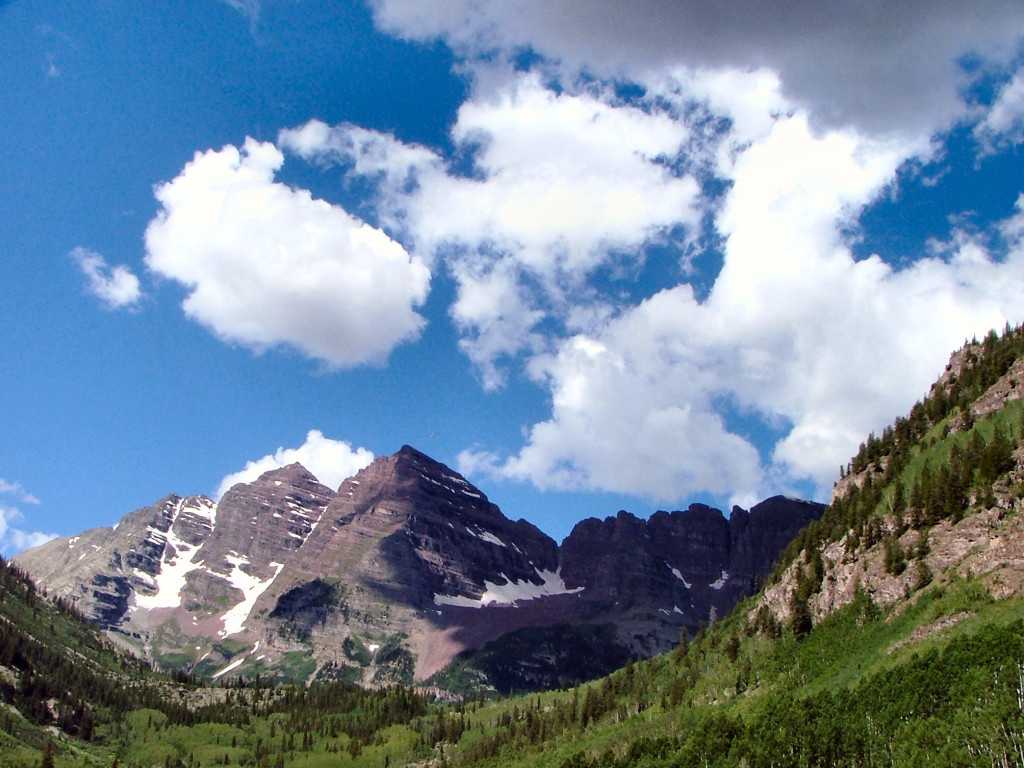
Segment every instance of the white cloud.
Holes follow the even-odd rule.
[[[666,115],[649,113],[635,107],[613,105],[597,95],[552,92],[531,75],[520,78],[486,101],[471,100],[461,107],[451,137],[463,151],[475,150],[475,175],[467,177],[447,173],[440,158],[425,148],[403,144],[389,136],[350,125],[331,128],[318,121],[282,133],[278,143],[308,160],[349,164],[353,173],[381,182],[379,205],[385,221],[406,221],[418,250],[431,251],[456,243],[513,254],[528,268],[549,279],[568,274],[578,278],[602,263],[611,247],[636,245],[657,230],[679,222],[693,223],[698,189],[692,177],[673,175],[661,160],[676,157],[689,135],[686,125]]]
[[[477,57],[475,94],[460,109],[450,135],[460,157],[472,157],[472,168],[455,172],[439,154],[363,128],[312,123],[281,135],[280,144],[310,161],[337,163],[374,184],[379,221],[421,255],[444,262],[459,285],[450,313],[462,335],[461,345],[490,389],[503,383],[508,360],[523,359],[528,374],[551,394],[551,415],[528,429],[522,449],[510,456],[465,451],[460,467],[530,481],[542,488],[611,490],[673,501],[701,491],[750,499],[811,479],[822,495],[868,431],[880,429],[922,396],[962,338],[1024,318],[1024,247],[1012,235],[1024,226],[1024,213],[1001,227],[1016,245],[998,258],[963,233],[927,254],[899,254],[910,266],[897,271],[878,256],[855,262],[848,240],[862,210],[894,183],[901,163],[933,153],[934,136],[970,111],[957,90],[966,83],[957,57],[973,53],[997,63],[1012,56],[1024,21],[1024,6],[1005,0],[984,0],[984,8],[943,0],[920,7],[806,2],[777,6],[754,3],[635,4],[544,2],[509,4],[456,0],[424,6],[404,0],[378,0],[374,11],[381,27],[411,38],[444,38],[461,56]],[[670,230],[692,236],[707,213],[722,239],[724,264],[701,301],[687,284],[667,285],[638,303],[612,293],[598,275],[619,261],[639,272],[646,247]],[[559,87],[547,87],[536,73],[514,73],[501,58],[527,46],[547,57]],[[994,131],[1017,125],[1017,84],[1006,84],[987,120]],[[694,178],[677,167],[712,169],[723,190],[717,199],[704,199]],[[759,452],[736,422],[746,419],[783,436]],[[643,99],[622,100],[600,77],[628,77],[646,89]]]
[[[543,336],[533,328],[544,319],[544,312],[536,308],[536,298],[521,285],[520,274],[513,259],[500,259],[488,264],[467,258],[454,261],[451,265],[452,272],[459,285],[458,298],[449,311],[463,336],[459,345],[479,371],[484,389],[496,390],[505,383],[505,373],[496,362],[504,357],[513,355],[522,350],[537,352],[545,348],[546,344]]]
[[[415,0],[375,0],[376,23],[395,34],[418,39],[442,38],[463,56],[494,58],[495,51],[510,54],[527,47],[561,63],[565,72],[589,71],[603,76],[641,79],[648,73],[674,68],[755,70],[766,67],[780,74],[786,93],[830,125],[854,124],[872,132],[930,133],[961,113],[957,59],[969,53],[1002,60],[1014,55],[1024,20],[1024,7],[1014,0],[982,0],[967,4],[953,0],[936,0],[926,3],[853,3],[804,0],[782,4],[742,0],[726,4],[713,0],[679,3],[644,0],[626,4],[605,0],[581,3],[570,0],[529,0],[513,4],[492,0],[449,0],[427,6]]]
[[[0,501],[0,555],[10,557],[26,549],[56,538],[56,534],[48,534],[36,531],[28,532],[16,526],[24,520],[24,516],[16,507]],[[12,496],[21,503],[39,504],[39,500],[33,495],[25,491],[19,482],[7,482],[0,478],[0,496],[8,495]]]
[[[252,482],[265,472],[298,462],[317,477],[322,484],[337,489],[342,482],[370,464],[374,458],[371,452],[361,447],[353,450],[350,443],[327,438],[318,430],[310,430],[303,445],[296,448],[278,448],[275,452],[256,460],[247,462],[245,468],[223,478],[214,496],[218,499],[235,484]]]
[[[377,183],[379,216],[394,230],[402,231],[419,252],[445,258],[460,288],[450,314],[464,334],[462,346],[480,370],[486,387],[495,388],[504,379],[495,362],[499,358],[537,350],[535,326],[546,317],[564,322],[574,310],[580,288],[594,272],[622,253],[639,263],[642,246],[676,226],[693,226],[699,219],[699,188],[692,176],[674,173],[669,166],[691,136],[686,124],[666,114],[613,103],[610,94],[552,92],[528,74],[486,98],[467,102],[461,108],[451,136],[462,152],[474,154],[474,172],[467,176],[448,172],[438,156],[424,148],[404,145],[391,137],[352,126],[329,127],[315,121],[280,135],[279,144],[311,161],[339,163]]]
[[[242,14],[249,22],[250,28],[254,29],[259,19],[261,11],[261,4],[260,0],[221,0],[226,4]]]
[[[1001,87],[995,100],[984,118],[975,128],[975,135],[991,149],[991,145],[998,145],[1006,141],[1017,143],[1024,141],[1024,70],[1020,70],[1007,82]]]
[[[375,211],[382,227],[396,233],[407,235],[408,206],[415,196],[421,177],[432,177],[444,174],[442,159],[430,149],[421,146],[404,144],[391,136],[350,124],[331,127],[321,121],[313,119],[300,127],[282,130],[279,134],[278,145],[283,149],[295,153],[308,162],[319,164],[338,164],[350,166],[351,173],[370,180],[376,188],[376,196],[381,203]]]
[[[367,176],[380,176],[387,180],[395,180],[400,187],[404,187],[411,182],[418,171],[440,163],[440,158],[427,148],[416,145],[407,145],[388,135],[349,124],[333,128],[318,120],[313,120],[297,128],[280,131],[278,143],[281,147],[294,152],[309,161],[351,162],[355,173]]]
[[[425,321],[414,309],[425,301],[430,282],[430,271],[420,258],[412,256],[383,232],[356,219],[341,208],[273,180],[284,159],[276,146],[247,139],[241,150],[233,146],[197,154],[177,178],[154,191],[163,209],[146,229],[147,265],[152,271],[186,285],[190,293],[182,304],[185,312],[225,341],[238,343],[259,351],[284,343],[333,367],[382,362],[396,345],[417,337]]]
[[[138,278],[126,266],[118,265],[111,268],[100,254],[83,247],[76,247],[69,254],[89,280],[88,291],[101,300],[109,310],[134,307],[142,297]]]
[[[691,176],[675,176],[658,160],[677,156],[690,134],[686,125],[663,114],[652,114],[635,107],[610,105],[604,98],[586,93],[555,93],[541,85],[534,76],[523,77],[487,100],[472,100],[461,106],[452,136],[458,144],[480,143],[475,163],[483,178],[447,178],[437,180],[419,200],[417,235],[431,245],[456,240],[472,243],[494,242],[501,249],[514,250],[523,266],[541,275],[585,275],[603,262],[615,246],[635,246],[660,228],[696,220],[697,185]]]
[[[600,338],[577,336],[565,341],[555,355],[534,359],[531,369],[550,387],[553,402],[551,419],[532,426],[526,446],[514,457],[494,469],[504,476],[529,480],[541,488],[607,490],[663,499],[676,499],[698,489],[724,494],[760,485],[761,470],[756,449],[742,438],[729,432],[710,404],[712,365],[708,352],[686,338],[690,319],[697,307],[687,286],[657,295],[608,325]],[[460,460],[471,462],[472,457],[464,453]]]
[[[37,505],[41,503],[39,499],[25,490],[19,482],[9,482],[0,477],[0,495],[13,495],[19,502]]]
[[[924,394],[962,339],[1024,316],[1024,248],[1019,237],[1009,255],[997,261],[976,241],[961,235],[942,253],[897,272],[876,257],[856,263],[841,233],[892,178],[909,147],[872,141],[847,130],[816,134],[800,111],[764,124],[765,133],[735,157],[721,161],[733,183],[716,221],[726,240],[724,265],[706,301],[699,303],[687,285],[667,289],[613,319],[596,332],[564,339],[555,354],[534,357],[529,370],[552,392],[552,417],[531,427],[525,446],[512,457],[463,454],[463,467],[528,480],[543,488],[590,488],[633,493],[671,502],[700,491],[753,497],[806,478],[816,483],[822,496],[868,431],[882,428]],[[759,458],[751,443],[728,428],[728,407],[785,430],[769,456]],[[1001,227],[1007,235],[1022,232],[1023,214]]]

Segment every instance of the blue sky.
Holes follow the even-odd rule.
[[[185,4],[16,2],[0,3],[0,142],[0,552],[9,555],[46,537],[107,524],[172,492],[211,494],[282,462],[300,460],[330,485],[407,443],[464,472],[513,518],[525,517],[560,540],[582,517],[680,508],[692,501],[747,505],[776,492],[823,499],[859,442],[919,400],[964,338],[1024,320],[1024,5],[1002,0],[892,7],[885,3],[665,3],[476,2],[206,0]]]

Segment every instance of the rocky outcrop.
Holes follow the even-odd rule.
[[[1024,497],[1024,427],[1018,402],[1024,395],[1024,359],[1020,352],[1021,329],[1007,331],[1001,340],[991,333],[982,344],[974,340],[952,354],[943,374],[931,387],[929,398],[883,434],[899,436],[902,420],[903,437],[891,442],[858,473],[848,473],[833,489],[832,502],[857,501],[860,492],[872,487],[872,502],[844,515],[846,528],[835,528],[817,541],[811,541],[759,597],[750,614],[762,628],[769,615],[780,626],[791,620],[795,609],[815,623],[863,597],[894,612],[902,611],[931,590],[933,595],[964,578],[996,600],[1024,594]],[[1000,460],[1000,469],[980,471],[981,458],[963,459],[965,454],[989,443],[999,433],[1012,453]],[[942,491],[919,496],[915,503],[913,490],[932,483]],[[904,503],[893,509],[898,487]],[[918,421],[916,437],[905,425]]]
[[[115,527],[93,529],[73,537],[56,540],[18,555],[18,561],[41,586],[72,601],[87,616],[93,619],[105,629],[117,629],[127,620],[137,596],[150,597],[157,590],[156,582],[165,561],[173,561],[181,550],[198,545],[204,536],[198,530],[211,531],[213,526],[206,521],[213,508],[213,502],[201,496],[182,497],[172,494],[156,504],[129,513]],[[197,544],[179,543],[178,532]],[[178,528],[172,532],[172,527],[180,517]]]
[[[480,672],[496,686],[544,685],[578,676],[582,667],[602,675],[607,665],[672,648],[681,633],[726,612],[766,574],[782,547],[823,508],[779,497],[728,516],[704,504],[642,520],[626,512],[580,522],[561,546],[526,520],[511,521],[463,476],[407,445],[392,456],[380,457],[333,492],[298,463],[266,473],[252,483],[234,485],[217,504],[206,498],[170,496],[155,505],[130,513],[116,526],[49,543],[20,555],[16,560],[48,590],[65,597],[136,652],[166,667],[182,667],[211,678],[240,674],[308,681],[340,678],[370,684],[433,679],[458,656],[465,665],[479,652]],[[513,680],[511,668],[533,671]]]
[[[231,553],[249,560],[253,568],[275,561],[280,562],[301,548],[335,495],[332,489],[323,485],[303,466],[296,463],[265,474],[252,484],[237,484],[227,491],[217,506],[217,526],[207,542],[208,559],[215,551],[218,556]]]
[[[719,510],[698,503],[681,512],[657,512],[646,522],[624,511],[602,521],[590,519],[579,522],[562,546],[562,575],[567,587],[581,587],[579,614],[595,621],[611,621],[625,630],[623,638],[637,654],[664,652],[678,641],[681,627],[692,633],[701,624],[725,615],[742,597],[753,594],[783,548],[806,524],[822,515],[823,505],[780,497],[764,501],[747,511],[735,506],[727,520]]]

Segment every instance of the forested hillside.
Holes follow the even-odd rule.
[[[5,705],[0,711],[0,745],[4,760],[11,764],[40,752],[51,740],[54,733],[84,744],[92,742],[103,725],[133,708],[163,701],[163,693],[142,683],[146,671],[132,656],[119,652],[66,604],[51,600],[40,594],[32,582],[16,568],[0,560],[0,694]]]
[[[380,743],[384,729],[425,717],[433,699],[404,688],[369,691],[339,683],[308,688],[292,686],[269,687],[237,679],[213,688],[183,674],[161,675],[129,654],[116,648],[63,601],[46,597],[15,567],[0,561],[0,766],[72,765],[77,766],[186,766],[242,764],[283,765],[286,757],[311,751],[319,741],[319,751],[333,753],[344,747],[345,755],[358,756],[364,744]],[[431,738],[434,721],[429,721],[420,740]],[[445,729],[436,738],[452,735]]]
[[[14,570],[4,567],[0,655],[3,700],[0,766],[194,767],[231,765],[260,767],[530,765],[558,767],[844,765],[1024,766],[1024,399],[1024,331],[1009,328],[961,349],[928,396],[879,436],[870,436],[843,472],[826,515],[806,528],[785,552],[763,590],[668,653],[624,668],[602,680],[529,697],[453,703],[401,688],[367,691],[344,685],[268,687],[255,680],[212,688],[155,675],[106,645],[89,626],[44,598]]]

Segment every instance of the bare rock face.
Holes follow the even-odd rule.
[[[507,581],[543,585],[542,572],[557,570],[557,544],[527,521],[511,522],[481,492],[448,468],[407,446],[393,456],[379,459],[342,485],[294,568],[312,577],[323,574],[323,563],[331,563],[336,577],[350,579],[396,602],[423,610],[435,608],[438,600],[478,602],[485,596],[486,582],[500,576]]]
[[[851,548],[849,534],[823,548],[821,554],[824,573],[821,589],[808,602],[814,621],[821,620],[854,601],[859,590],[863,592],[878,606],[896,606],[897,611],[909,605],[920,581],[922,568],[937,578],[971,577],[996,600],[1024,594],[1024,515],[1019,514],[1024,504],[1017,504],[1014,515],[999,507],[981,509],[955,522],[946,519],[927,531],[906,530],[898,540],[904,552],[926,552],[897,573],[886,570],[884,545],[859,543]],[[788,567],[780,580],[765,591],[759,600],[781,624],[790,619],[792,599],[804,560],[800,558]],[[896,529],[892,517],[885,519],[885,531],[891,533]]]
[[[142,508],[126,515],[116,527],[92,529],[74,537],[54,540],[18,555],[18,561],[38,583],[76,603],[79,609],[106,629],[115,629],[128,619],[136,595],[151,596],[156,590],[156,577],[161,573],[163,560],[176,558],[178,550],[198,545],[212,528],[209,518],[213,510],[213,502],[202,496],[181,497],[172,494],[151,507]],[[194,544],[174,545],[168,538],[178,541],[178,531]],[[172,534],[172,527],[180,518],[180,523]]]
[[[218,505],[218,520],[215,532],[209,541],[210,549],[215,544],[226,553],[232,552],[249,560],[255,568],[281,558],[287,553],[297,551],[303,544],[335,495],[333,490],[319,483],[311,473],[296,463],[265,474],[252,484],[238,484],[227,491]]]
[[[750,513],[735,506],[728,521],[718,509],[696,503],[684,511],[656,513],[646,522],[624,511],[602,521],[591,519],[580,522],[562,545],[562,575],[568,587],[581,587],[579,612],[593,620],[604,619],[619,625],[623,640],[634,653],[649,654],[666,651],[678,641],[682,628],[691,633],[701,624],[725,615],[740,599],[755,592],[761,579],[769,572],[777,556],[805,525],[822,515],[824,505],[775,496],[753,507]]]
[[[298,463],[269,472],[251,483],[234,485],[217,504],[203,496],[171,497],[129,514],[116,526],[50,542],[18,556],[17,562],[49,591],[65,597],[132,650],[164,667],[184,668],[210,678],[239,675],[305,681],[343,679],[370,685],[426,681],[445,686],[444,670],[457,656],[480,659],[479,673],[504,691],[556,684],[585,670],[602,675],[629,657],[663,651],[715,614],[722,616],[766,574],[780,550],[804,524],[821,514],[822,506],[778,498],[729,515],[699,504],[683,512],[658,512],[647,522],[625,512],[602,521],[581,521],[561,547],[525,519],[513,522],[462,476],[407,445],[392,456],[380,457],[333,492]]]
[[[734,581],[741,585],[744,594],[751,594],[760,588],[759,580],[769,573],[782,550],[795,538],[797,533],[811,522],[820,518],[826,505],[782,496],[774,496],[753,506],[749,513],[735,506],[729,520],[732,544],[730,558],[730,573]]]

